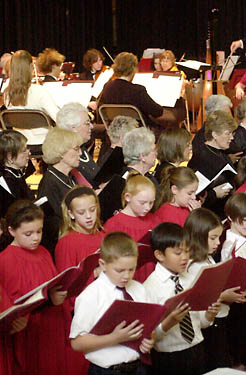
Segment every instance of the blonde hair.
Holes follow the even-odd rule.
[[[172,66],[176,65],[175,64],[176,59],[174,53],[170,50],[166,50],[162,53],[161,54],[159,58],[160,60],[160,64],[162,60],[166,59],[170,59],[172,63]]]
[[[52,66],[55,65],[59,66],[64,62],[65,58],[65,56],[61,54],[56,50],[52,48],[46,48],[43,52],[39,53],[37,60],[37,65],[39,69],[42,73],[47,74],[51,72],[52,70]]]
[[[42,146],[43,156],[43,160],[48,164],[52,165],[58,163],[61,159],[64,154],[75,146],[79,146],[83,143],[82,138],[79,133],[64,129],[55,127],[49,131],[46,137]]]
[[[123,232],[112,232],[105,236],[101,244],[101,258],[107,263],[111,263],[116,260],[122,257],[126,257],[130,256],[134,257],[138,257],[138,248],[136,242],[127,234]]]
[[[62,212],[62,221],[60,227],[59,234],[59,238],[60,238],[72,231],[76,231],[79,232],[79,226],[76,221],[71,218],[68,212],[69,210],[73,209],[73,199],[77,198],[89,196],[93,196],[97,207],[97,217],[92,233],[96,233],[100,229],[102,229],[102,226],[100,218],[100,205],[98,197],[94,190],[86,186],[81,185],[77,185],[68,191],[65,195],[63,199],[61,204]]]
[[[199,183],[196,175],[193,170],[187,167],[174,167],[170,166],[163,169],[161,182],[160,187],[160,196],[158,200],[157,207],[160,207],[164,203],[168,202],[169,204],[173,199],[172,186],[175,185],[178,189],[182,189],[195,182]]]
[[[27,51],[23,50],[19,50],[14,53],[11,59],[10,68],[10,81],[5,93],[5,98],[7,98],[8,105],[11,104],[15,106],[21,105],[24,106],[26,105],[27,101],[28,90],[31,84],[31,68],[32,58],[31,54]]]
[[[150,179],[146,177],[139,174],[134,174],[134,173],[129,175],[126,181],[125,187],[122,193],[121,199],[122,201],[122,207],[124,208],[127,204],[126,200],[125,199],[125,194],[128,193],[134,196],[140,192],[146,189],[152,189],[155,194],[156,192],[155,186],[153,183]]]

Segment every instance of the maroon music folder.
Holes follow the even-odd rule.
[[[166,301],[167,311],[169,313],[176,308],[179,303],[183,304],[188,303],[193,311],[207,310],[211,304],[217,301],[222,291],[232,287],[241,286],[241,290],[246,290],[246,260],[242,258],[238,257],[222,263],[202,268],[200,272],[194,280],[190,288],[171,298]]]
[[[141,337],[139,339],[122,343],[122,344],[127,346],[139,352],[140,352],[139,347],[141,343],[144,338],[151,338],[152,333],[161,321],[162,321],[166,311],[166,306],[162,305],[124,300],[115,300],[89,333],[97,335],[102,335],[111,333],[117,325],[121,323],[122,321],[126,321],[126,325],[128,325],[134,321],[139,319],[139,324],[144,324],[143,332]]]

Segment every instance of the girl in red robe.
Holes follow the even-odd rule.
[[[123,209],[114,216],[107,220],[104,226],[107,232],[118,231],[124,232],[130,235],[136,242],[148,245],[149,241],[148,235],[150,230],[158,224],[154,214],[150,213],[151,210],[155,201],[156,191],[155,186],[149,178],[141,175],[130,175],[127,179],[125,187],[122,194],[122,203]],[[138,282],[143,282],[154,269],[154,263],[150,262],[136,270],[134,277]],[[141,251],[140,253],[140,259],[141,257]]]
[[[34,311],[29,314],[26,328],[14,335],[14,346],[13,373],[17,375],[65,375],[71,373],[81,373],[81,360],[76,353],[72,351],[68,338],[68,334],[70,322],[70,316],[63,305],[63,302],[66,296],[67,291],[61,291],[59,287],[54,287],[49,294],[49,300]],[[7,293],[12,304],[18,298],[41,284],[57,275],[57,272],[49,252],[43,247],[39,245],[42,236],[43,216],[42,210],[29,201],[17,201],[10,206],[6,215],[6,224],[13,239],[12,243],[0,254],[0,282]]]
[[[193,170],[187,167],[174,167],[167,167],[163,170],[162,179],[160,186],[160,193],[159,208],[155,211],[155,215],[159,223],[164,222],[172,222],[184,226],[187,217],[193,209],[201,207],[200,201],[196,200],[196,191],[198,187],[198,179]]]
[[[57,269],[60,272],[69,267],[76,266],[85,258],[100,248],[101,242],[105,235],[100,219],[100,207],[97,195],[93,189],[85,186],[76,186],[67,192],[62,202],[62,209],[63,217],[59,235],[59,240],[56,246],[55,253],[55,258]]]

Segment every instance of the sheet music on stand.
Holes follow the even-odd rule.
[[[229,55],[226,60],[221,71],[220,75],[218,79],[218,81],[229,81],[229,79],[234,68],[238,61],[239,57],[239,56],[236,55],[234,56]]]
[[[169,107],[174,107],[177,100],[180,96],[183,80],[181,75],[173,74],[166,74],[168,75],[162,74],[157,78],[153,78],[153,73],[136,73],[133,79],[132,83],[139,84],[143,85],[146,89],[149,96],[157,103],[162,106]]]
[[[91,95],[95,97],[95,98],[99,98],[98,97],[102,91],[105,84],[107,83],[114,73],[113,69],[111,67],[110,69],[106,69],[104,72],[100,73],[99,77],[98,78],[94,84],[93,88],[92,89]]]
[[[59,81],[57,82],[47,82],[43,84],[49,91],[58,107],[61,107],[66,104],[70,102],[78,102],[84,106],[87,107],[90,101],[92,94],[91,95],[92,87],[92,82],[70,83],[67,85],[63,85],[63,81]]]

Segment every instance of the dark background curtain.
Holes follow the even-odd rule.
[[[81,71],[82,57],[87,48],[96,48],[101,50],[103,45],[112,45],[112,7],[111,0],[91,0],[89,1],[77,0],[0,0],[0,45],[1,53],[25,49],[35,56],[46,47],[53,47],[66,56],[66,61],[76,61],[76,71]]]
[[[242,37],[246,37],[246,0],[186,0],[182,2],[178,0],[155,0],[147,2],[142,0],[115,0],[117,33],[113,35],[112,0],[0,0],[0,53],[14,51],[18,49],[28,49],[34,56],[47,47],[53,47],[66,56],[66,61],[76,61],[76,71],[81,71],[82,55],[88,48],[92,47],[102,50],[102,46],[106,46],[113,56],[118,52],[125,50],[130,51],[141,57],[143,50],[150,47],[160,47],[173,50],[178,60],[185,51],[187,58],[204,60],[206,52],[206,41],[208,34],[208,19],[212,8],[219,8],[218,39],[217,45],[219,50],[225,50],[228,56],[231,42]],[[110,64],[110,60],[106,59],[106,63]]]
[[[139,0],[117,0],[118,34],[118,44],[121,50],[129,50],[136,53],[140,57],[144,49],[151,47],[158,47],[173,50],[178,60],[186,52],[186,58],[204,60],[206,53],[206,41],[208,34],[209,15],[211,14],[211,10],[215,8],[219,9],[218,38],[217,45],[219,50],[224,50],[228,55],[231,42],[246,36],[246,0],[188,0],[184,1],[174,0],[167,1],[163,0],[156,0],[147,3]]]

